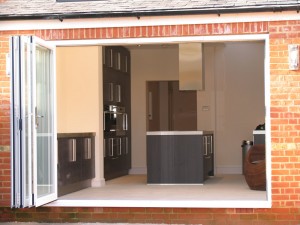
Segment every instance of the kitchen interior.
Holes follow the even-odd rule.
[[[259,41],[244,42],[156,44],[113,46],[85,46],[57,47],[57,119],[59,171],[58,178],[58,192],[61,199],[124,198],[124,194],[133,199],[137,197],[119,190],[126,184],[131,183],[141,188],[136,192],[148,199],[147,188],[159,194],[162,189],[171,193],[173,188],[176,197],[181,190],[185,193],[188,187],[193,196],[199,194],[199,190],[214,191],[210,196],[215,196],[221,186],[221,180],[228,181],[232,186],[225,184],[231,189],[240,184],[244,185],[242,173],[242,152],[241,145],[243,140],[252,140],[257,125],[264,123],[265,117],[264,76],[264,41]],[[251,198],[266,199],[266,192],[252,193],[243,185],[244,189],[237,198]],[[111,189],[118,186],[112,197],[101,191],[107,187]],[[89,192],[92,197],[85,196],[84,191]],[[145,189],[146,193],[141,194],[140,189]],[[137,187],[130,186],[131,191]]]

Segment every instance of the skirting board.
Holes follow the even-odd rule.
[[[238,166],[240,165],[236,166],[219,166],[214,169],[216,169],[215,174],[242,174],[242,166]]]
[[[135,175],[142,174],[147,174],[147,167],[133,167],[135,168],[131,168],[129,171],[129,174]]]

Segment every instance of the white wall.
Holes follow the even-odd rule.
[[[249,43],[241,43],[205,44],[204,48],[205,68],[205,91],[197,91],[197,105],[198,115],[197,126],[199,130],[213,130],[215,133],[215,158],[217,173],[241,173],[242,161],[242,157],[241,144],[243,139],[252,140],[252,130],[260,123],[264,123],[264,44],[255,42]],[[141,168],[146,168],[146,80],[178,80],[178,52],[177,48],[164,49],[148,49],[135,49],[131,50],[132,64],[132,160],[133,172],[146,172]]]
[[[96,170],[96,177],[93,181],[93,186],[100,186],[103,181],[103,152],[103,147],[102,110],[102,48],[97,46],[90,46],[88,47],[58,47],[57,50],[57,119],[57,127],[58,133],[69,133],[92,132],[96,132],[95,142]]]

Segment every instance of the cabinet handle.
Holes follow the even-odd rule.
[[[114,84],[113,83],[109,83],[109,94],[110,92],[109,97],[109,101],[113,101],[114,99]]]
[[[110,145],[108,146],[110,146],[109,151],[110,149],[109,156],[113,157],[114,155],[114,138],[110,138],[109,141]]]
[[[122,138],[119,138],[119,155],[122,155]]]
[[[208,153],[207,139],[207,136],[204,136],[204,140],[205,154],[204,153],[205,157]]]
[[[113,67],[113,51],[114,50],[110,49],[110,65],[108,66]]]
[[[121,102],[121,85],[117,85],[115,86],[116,88],[116,100],[115,98],[116,102]]]
[[[210,154],[213,154],[213,140],[212,136],[209,136],[210,142]]]
[[[106,114],[108,112],[104,112],[103,117],[103,129],[105,132],[106,128],[106,121],[105,123],[106,118],[105,120]]]
[[[117,63],[116,68],[117,70],[121,70],[121,53],[119,52],[117,52],[117,57],[116,62],[117,60],[116,65]]]
[[[85,138],[85,159],[91,159],[91,138]]]
[[[127,132],[128,128],[128,117],[127,113],[124,113],[123,116],[123,130],[126,130]]]
[[[125,58],[125,72],[128,72],[128,59],[126,55]]]
[[[125,153],[127,156],[128,152],[128,138],[126,136],[125,141]]]
[[[76,139],[70,139],[69,142],[69,161],[72,162],[76,162]]]

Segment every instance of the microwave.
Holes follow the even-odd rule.
[[[128,130],[128,117],[126,112],[125,111],[125,107],[113,105],[105,105],[104,108],[104,132],[114,133],[117,136],[122,136],[126,135],[126,131]]]

